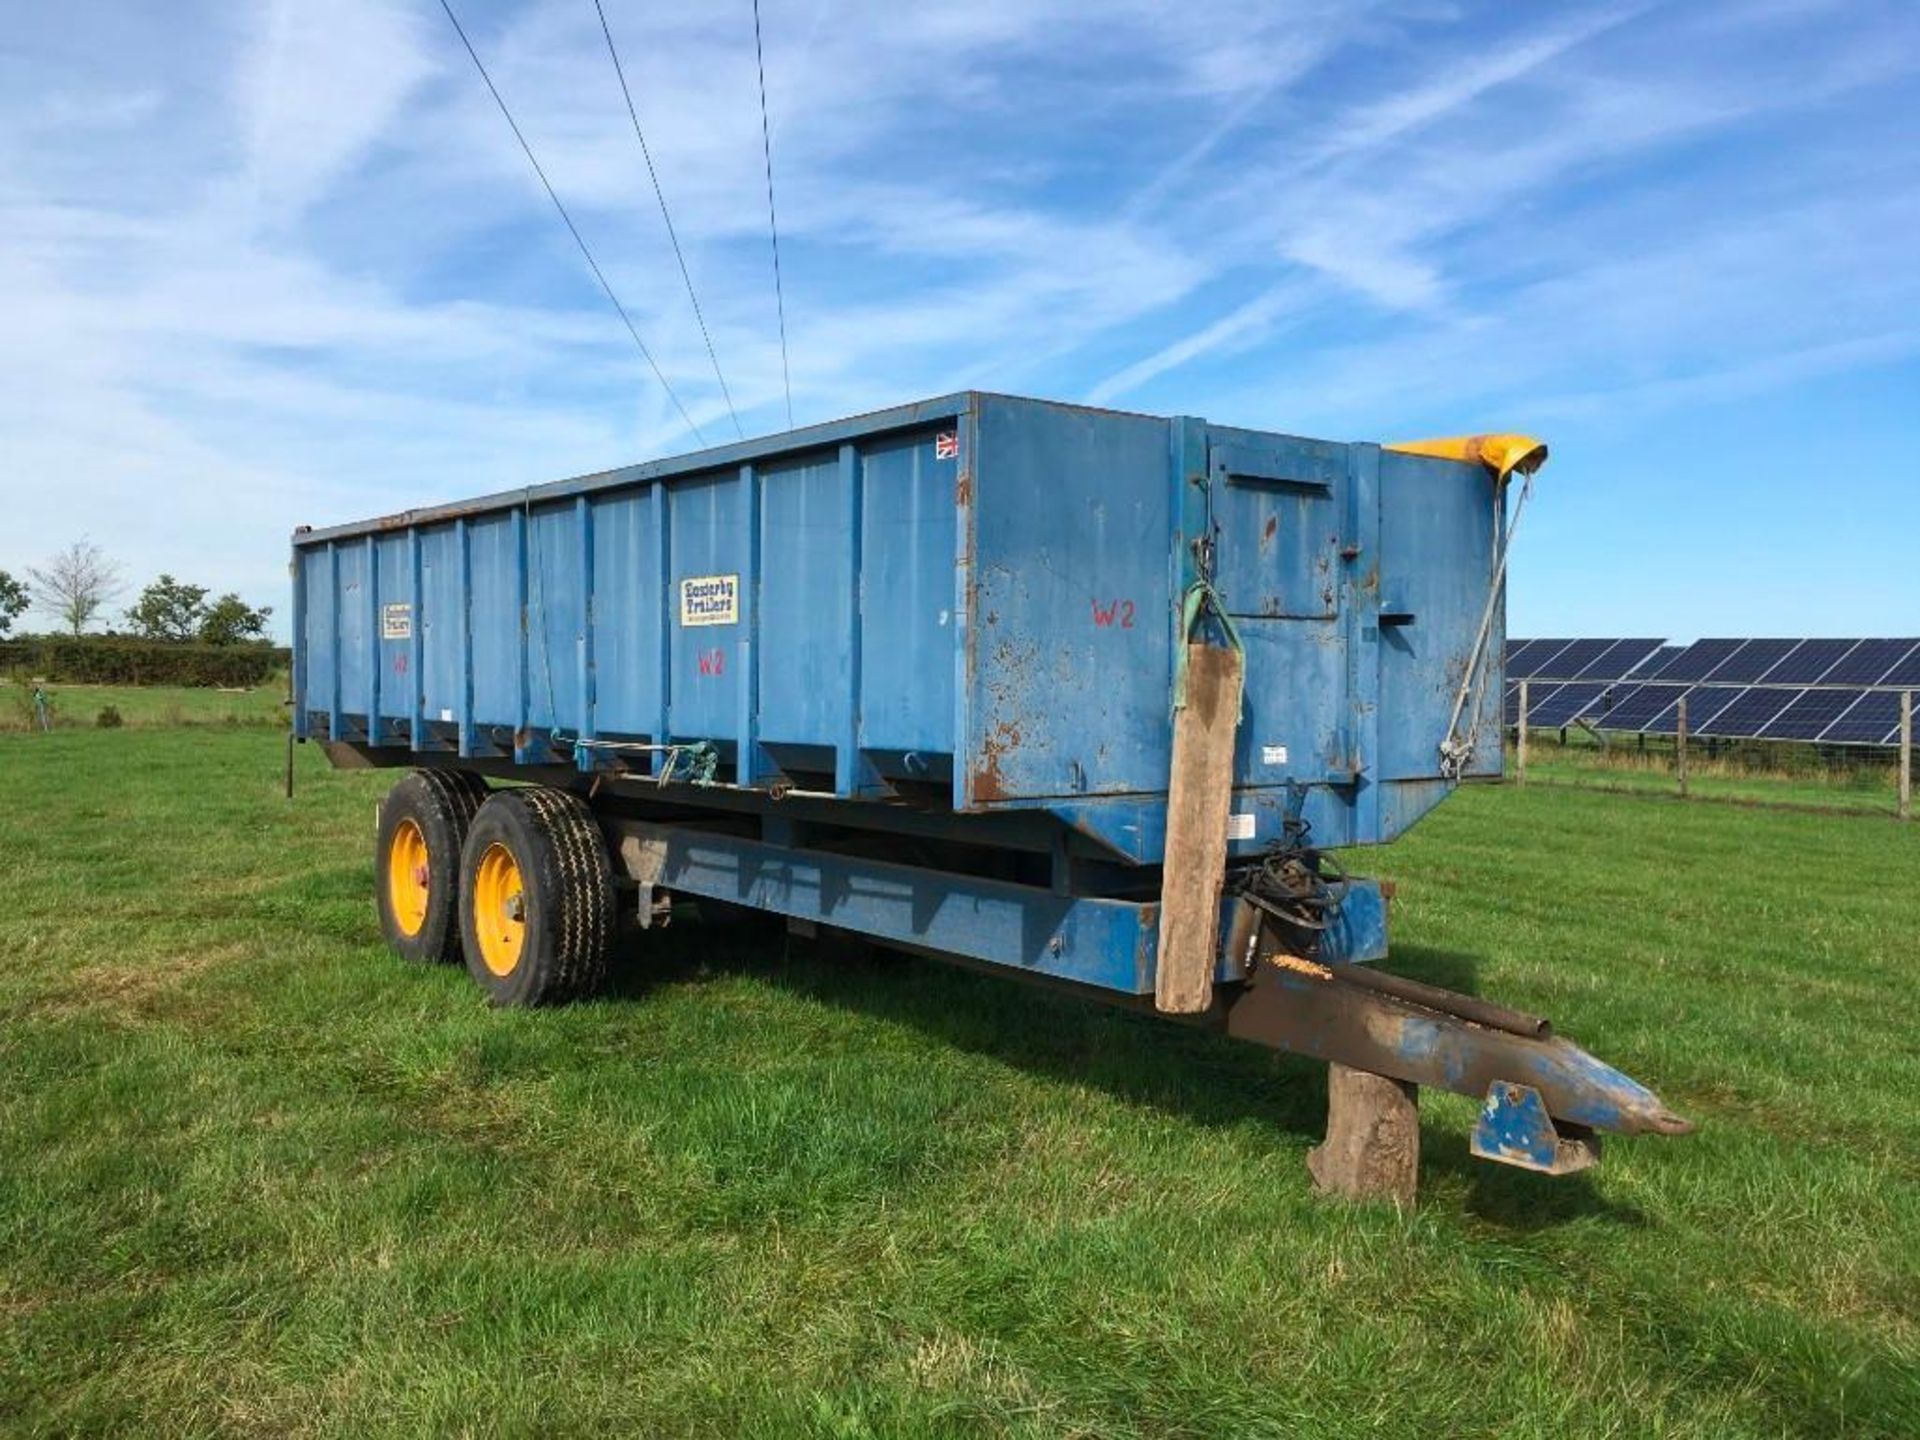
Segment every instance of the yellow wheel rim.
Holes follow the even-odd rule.
[[[481,858],[473,883],[474,926],[484,964],[493,975],[504,977],[512,972],[519,963],[525,940],[525,895],[520,868],[510,849],[498,842],[491,844]]]
[[[394,830],[387,855],[388,891],[394,919],[401,931],[409,938],[418,935],[425,923],[430,897],[429,855],[425,838],[417,823],[410,819],[402,819]]]

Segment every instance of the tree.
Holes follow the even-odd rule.
[[[74,636],[79,636],[122,587],[120,568],[89,540],[76,541],[57,555],[44,567],[28,571],[38,591],[41,605],[55,615]]]
[[[246,605],[236,593],[228,592],[207,606],[200,624],[198,638],[205,644],[227,646],[264,638],[272,607],[253,608]]]
[[[31,598],[27,588],[6,571],[0,569],[0,636],[4,636],[16,619],[30,608]]]
[[[143,590],[135,604],[126,611],[126,618],[140,637],[151,640],[182,642],[193,640],[199,633],[209,614],[207,588],[175,580],[172,576],[164,573]]]

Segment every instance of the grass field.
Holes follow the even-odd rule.
[[[299,797],[280,798],[278,734],[223,726],[0,738],[0,905],[11,939],[0,975],[0,1429],[9,1434],[1357,1436],[1910,1436],[1920,1432],[1920,832],[1887,821],[1672,803],[1546,787],[1470,790],[1367,865],[1398,882],[1396,968],[1542,1011],[1702,1124],[1696,1137],[1612,1143],[1598,1172],[1556,1182],[1468,1160],[1469,1101],[1427,1096],[1422,1208],[1412,1216],[1316,1202],[1301,1163],[1324,1118],[1321,1068],[924,962],[828,964],[797,948],[678,926],[630,956],[610,999],[560,1012],[490,1013],[461,972],[406,968],[379,945],[367,875],[378,776],[328,773],[304,750]]]
[[[119,686],[49,684],[46,688],[52,699],[54,728],[97,728],[101,712],[109,707],[117,710],[125,727],[140,727],[220,724],[286,727],[287,713],[283,702],[287,688],[284,676],[260,687],[234,691],[209,688]],[[31,706],[31,686],[0,678],[0,732],[33,730],[37,725]]]
[[[1689,755],[1689,799],[1893,815],[1898,809],[1897,757],[1891,750],[1858,748],[1823,757],[1811,746],[1752,741],[1712,756],[1704,743],[1696,741]],[[1565,745],[1555,742],[1550,732],[1532,737],[1527,770],[1528,782],[1677,797],[1673,746],[1663,741],[1643,752],[1623,737],[1604,750],[1576,731]],[[1513,773],[1514,747],[1508,743],[1509,774]]]

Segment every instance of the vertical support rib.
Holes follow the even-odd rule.
[[[457,734],[459,755],[465,757],[474,754],[473,697],[473,660],[471,566],[471,540],[467,521],[461,517],[455,523],[457,558],[457,587],[459,610],[458,653],[459,658]]]
[[[594,572],[593,509],[587,496],[583,494],[575,498],[576,568],[579,584],[579,627],[576,638],[577,691],[579,710],[577,737],[584,742],[597,738],[595,678],[594,673]],[[588,745],[575,746],[577,766],[582,769],[595,768],[594,752]]]
[[[293,644],[290,689],[293,700],[292,731],[295,737],[303,741],[309,737],[308,700],[310,645],[307,630],[307,600],[309,555],[296,546],[293,551],[291,570],[293,584],[291,621]]]
[[[651,491],[654,532],[653,538],[655,562],[659,583],[656,599],[656,672],[658,679],[657,716],[651,740],[657,746],[670,745],[673,684],[672,652],[675,582],[672,572],[671,522],[671,488],[665,479],[655,480]],[[662,775],[669,761],[666,751],[656,749],[651,756],[651,771],[656,776]]]
[[[523,504],[511,511],[510,528],[517,635],[515,643],[515,679],[516,713],[513,749],[516,763],[528,763],[536,758],[536,749],[544,756],[544,746],[536,747],[532,741],[529,587],[528,522],[527,506]]]
[[[758,577],[760,550],[760,503],[761,481],[756,467],[749,463],[740,468],[744,538],[739,586],[738,692],[739,704],[736,732],[736,785],[751,786],[759,779],[764,769],[757,742],[757,693]]]
[[[1168,622],[1172,635],[1170,666],[1176,664],[1185,638],[1181,611],[1187,590],[1200,575],[1194,544],[1205,535],[1207,520],[1207,459],[1204,421],[1193,417],[1176,417],[1170,421],[1170,520],[1169,555],[1170,611]],[[1172,691],[1173,676],[1169,669],[1168,694]]]
[[[846,539],[847,575],[844,581],[849,617],[844,639],[847,650],[847,673],[844,722],[836,756],[835,791],[848,797],[870,789],[861,753],[861,708],[863,617],[862,609],[863,517],[862,473],[857,447],[849,441],[839,448],[839,475],[842,516],[841,530]]]
[[[418,527],[408,526],[410,589],[412,609],[410,630],[409,661],[408,732],[410,749],[416,752],[424,750],[424,635],[426,620],[421,537]]]
[[[1355,552],[1348,564],[1342,599],[1348,687],[1346,758],[1353,781],[1351,843],[1368,843],[1381,838],[1381,783],[1379,775],[1367,773],[1366,765],[1379,754],[1378,738],[1381,650],[1379,635],[1380,572],[1383,561],[1380,548],[1381,520],[1379,486],[1380,448],[1376,445],[1357,443],[1348,446],[1348,487],[1345,546]]]
[[[380,621],[379,574],[379,554],[377,538],[370,534],[365,539],[366,563],[366,602],[367,644],[369,654],[366,705],[367,742],[376,745],[382,742],[382,728],[380,716],[382,676],[384,661],[382,630]]]
[[[973,765],[960,760],[962,754],[971,754],[980,737],[973,732],[975,701],[973,682],[980,629],[975,609],[975,547],[979,482],[979,400],[969,396],[966,410],[954,422],[959,451],[956,464],[954,535],[953,651],[952,660],[954,668],[952,730],[956,751],[950,795],[953,807],[962,810],[972,807]],[[915,457],[915,469],[932,459],[929,451]]]
[[[330,673],[328,679],[329,707],[328,732],[330,740],[338,741],[344,738],[342,710],[342,675],[343,667],[341,609],[338,551],[336,542],[329,541],[327,545],[327,561],[329,581],[328,610],[330,638]]]

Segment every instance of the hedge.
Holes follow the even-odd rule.
[[[224,646],[150,641],[118,636],[26,636],[0,640],[0,673],[16,673],[64,684],[160,685],[195,687],[252,687],[264,684],[289,666],[289,649],[262,644]]]

